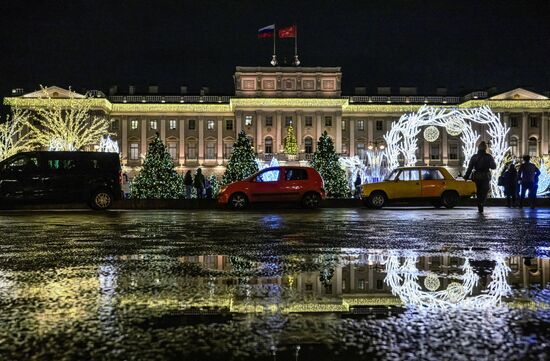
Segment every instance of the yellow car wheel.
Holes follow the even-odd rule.
[[[457,192],[453,191],[446,191],[442,194],[441,199],[441,203],[442,203],[444,207],[449,209],[453,208],[457,205],[459,200],[459,196]]]
[[[369,198],[369,202],[371,206],[372,207],[378,209],[382,208],[386,203],[387,201],[386,195],[381,191],[375,191],[370,194]]]

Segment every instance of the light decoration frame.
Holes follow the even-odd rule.
[[[538,184],[537,192],[537,196],[543,196],[549,194],[550,194],[550,173],[544,161],[541,157],[540,162],[540,167],[539,165],[540,174]]]
[[[494,113],[489,106],[467,109],[435,107],[423,105],[417,112],[403,114],[398,121],[393,121],[390,128],[384,136],[389,172],[399,166],[399,155],[402,154],[404,158],[404,166],[415,166],[417,162],[416,153],[418,146],[418,136],[422,127],[431,126],[447,127],[452,122],[454,127],[459,127],[459,121],[462,129],[460,137],[465,161],[463,165],[466,169],[469,160],[475,153],[477,149],[476,144],[480,137],[477,131],[473,129],[472,124],[476,123],[485,126],[490,140],[490,149],[497,165],[496,169],[492,171],[493,175],[491,182],[491,193],[493,197],[503,197],[503,190],[497,185],[498,178],[505,166],[505,156],[509,149],[508,143],[506,139],[510,128],[500,119],[500,115]]]
[[[111,139],[109,135],[102,137],[100,140],[99,148],[99,152],[118,153],[120,153],[118,142],[115,140]]]
[[[418,257],[413,251],[407,251],[403,256],[404,260],[401,264],[399,251],[391,251],[387,259],[383,261],[386,273],[384,281],[391,289],[393,294],[399,297],[404,304],[418,307],[422,309],[472,308],[483,309],[503,306],[503,298],[511,294],[512,290],[507,281],[507,276],[512,271],[506,263],[504,255],[497,252],[491,252],[491,259],[496,263],[491,276],[491,281],[487,288],[487,292],[476,296],[472,296],[474,287],[478,285],[479,277],[474,271],[470,263],[470,258],[466,256],[462,267],[463,274],[456,277],[462,283],[455,281],[451,282],[446,290],[436,291],[423,291],[418,281],[419,276],[425,276],[432,273],[419,271],[417,267]]]
[[[276,157],[273,157],[268,165],[267,162],[262,162],[261,160],[257,159],[255,160],[258,167],[258,170],[261,171],[268,168],[274,167],[278,167],[279,163]],[[277,179],[272,177],[270,174],[266,174],[268,175],[263,175],[262,178],[264,182],[273,182],[277,181]]]

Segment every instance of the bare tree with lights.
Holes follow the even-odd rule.
[[[0,124],[0,161],[20,152],[31,150],[30,134],[27,130],[28,122],[28,111],[15,108],[12,113],[12,115],[7,117],[6,121]]]
[[[88,147],[98,145],[102,137],[108,134],[108,120],[104,117],[93,114],[92,109],[92,97],[87,95],[81,99],[74,96],[77,94],[71,91],[71,96],[67,99],[52,99],[46,87],[41,87],[44,96],[45,104],[43,105],[31,107],[30,119],[34,121],[29,123],[30,132],[33,143],[39,147],[56,151],[69,151],[82,150]]]

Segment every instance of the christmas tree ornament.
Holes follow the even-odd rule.
[[[436,126],[428,126],[424,131],[423,133],[425,140],[429,141],[427,142],[432,142],[436,141],[439,137],[440,132],[439,131]]]
[[[432,291],[436,291],[440,286],[440,281],[436,274],[432,272],[431,272],[429,273],[428,273],[424,281],[424,285],[428,290]]]

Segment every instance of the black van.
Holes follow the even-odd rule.
[[[109,208],[114,200],[121,198],[121,167],[118,153],[90,152],[59,152],[37,151],[19,153],[0,162],[0,206],[8,207],[17,203],[27,203],[35,201],[43,201],[53,203],[86,201],[91,208],[99,210]]]

